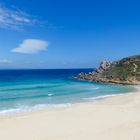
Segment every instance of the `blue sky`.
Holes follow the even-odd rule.
[[[0,0],[0,68],[63,68],[84,68],[95,67],[103,60],[116,60],[128,56],[138,54],[140,53],[140,7],[139,9],[140,2],[135,0],[131,1],[119,0],[71,0],[29,0]]]

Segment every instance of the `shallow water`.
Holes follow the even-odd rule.
[[[58,107],[65,107],[69,106],[74,103],[91,101],[101,99],[105,97],[112,96],[122,93],[126,93],[134,90],[134,88],[130,86],[117,85],[109,84],[94,83],[83,81],[79,81],[72,79],[72,76],[76,75],[81,72],[88,72],[92,70],[90,69],[62,69],[58,70],[1,70],[0,73],[0,114],[10,114],[23,111],[30,111],[36,109],[46,108],[49,107],[49,108],[53,107],[57,108]]]

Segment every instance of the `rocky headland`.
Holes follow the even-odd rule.
[[[81,72],[78,76],[74,77],[75,79],[82,80],[86,80],[96,82],[112,83],[121,84],[138,85],[140,84],[140,55],[135,55],[137,56],[132,56],[124,58],[118,61],[111,62],[109,61],[105,61],[101,62],[100,66],[94,71],[92,71],[89,73],[85,73]]]

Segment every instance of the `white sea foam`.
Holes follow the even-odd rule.
[[[101,88],[99,87],[94,87],[92,88],[91,89],[97,90]]]
[[[53,96],[54,94],[49,93],[48,96]]]
[[[58,104],[39,104],[32,106],[28,106],[18,105],[17,107],[9,109],[1,110],[0,112],[0,116],[11,115],[12,115],[23,112],[29,112],[37,110],[46,109],[48,109],[57,108],[55,109],[60,108],[64,108],[69,107],[73,104],[71,103],[65,103],[61,104],[62,103]],[[89,101],[94,101],[99,100],[110,97],[121,95],[124,95],[122,94],[112,94],[110,95],[106,95],[94,97],[88,98],[83,98],[84,100]],[[53,94],[49,95],[52,96],[52,95]]]
[[[40,104],[33,106],[24,106],[22,105],[12,109],[8,109],[2,110],[0,112],[0,116],[11,115],[12,115],[23,112],[29,112],[37,110],[45,109],[56,108],[56,109],[59,108],[64,108],[72,106],[71,105],[71,103],[65,103],[63,104]]]
[[[100,100],[105,98],[112,97],[120,95],[124,95],[122,94],[111,94],[109,95],[104,95],[95,97],[87,98],[83,98],[84,100],[91,101]]]

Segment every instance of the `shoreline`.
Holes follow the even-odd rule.
[[[125,94],[107,98],[99,101],[82,103],[78,103],[66,108],[52,109],[44,109],[36,111],[25,113],[20,113],[13,116],[0,117],[0,139],[5,140],[46,140],[94,140],[92,139],[101,140],[139,140],[140,138],[139,129],[140,131],[140,91],[132,92]]]
[[[46,112],[61,111],[66,110],[70,108],[74,108],[79,106],[83,106],[92,105],[90,106],[98,105],[110,102],[110,101],[113,102],[110,100],[119,100],[116,98],[125,98],[125,96],[133,96],[134,94],[138,95],[136,94],[140,94],[140,91],[138,90],[134,92],[122,93],[118,94],[104,95],[106,96],[102,98],[102,96],[98,96],[94,98],[96,98],[98,99],[92,99],[91,97],[91,101],[89,97],[89,99],[90,101],[81,102],[70,104],[69,106],[63,107],[57,107],[59,108],[55,107],[57,108],[53,107],[47,108],[42,108],[29,111],[23,111],[12,114],[0,115],[0,119],[11,118],[26,116],[32,114],[37,114],[41,112]],[[98,98],[99,97],[99,100]]]
[[[127,94],[136,93],[140,91],[140,86],[135,85],[135,86],[132,85],[134,89],[133,91],[125,92],[127,93],[112,94],[108,94],[95,97],[85,98],[87,101],[71,103],[64,103],[60,104],[56,105],[58,104],[52,104],[49,108],[49,104],[48,107],[44,104],[40,104],[27,109],[28,108],[21,110],[17,108],[13,109],[3,110],[3,114],[1,110],[0,112],[0,120],[1,118],[10,117],[14,117],[18,115],[19,116],[24,114],[28,114],[29,112],[29,114],[33,112],[45,111],[58,110],[64,109],[76,106],[82,104],[80,105],[84,104],[82,105],[87,104],[93,104],[97,102],[101,102],[110,98],[123,95]],[[8,111],[12,110],[11,111],[11,112]],[[13,111],[14,110],[16,111]]]

